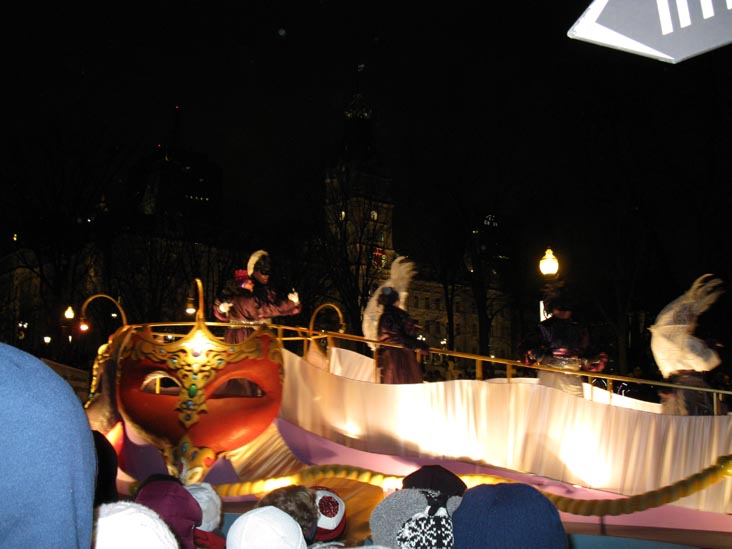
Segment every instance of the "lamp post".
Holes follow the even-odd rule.
[[[112,302],[118,310],[122,321],[123,326],[127,326],[127,318],[123,309],[117,300],[106,294],[99,293],[91,296],[84,301],[81,308],[80,319],[80,330],[84,332],[88,331],[90,327],[86,319],[86,310],[89,304],[94,300],[98,298],[104,298]]]
[[[557,278],[559,269],[559,262],[552,249],[548,247],[539,262],[539,269],[546,281],[545,288],[546,291],[548,285]],[[540,321],[546,320],[548,316],[545,309],[543,300],[539,300],[539,317]]]

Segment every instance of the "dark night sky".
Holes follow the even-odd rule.
[[[242,207],[256,203],[272,224],[310,215],[309,202],[318,194],[327,162],[342,143],[342,109],[355,91],[362,90],[375,110],[375,145],[394,180],[402,223],[411,224],[416,198],[455,192],[472,194],[471,202],[498,213],[521,229],[531,253],[548,241],[568,255],[581,243],[583,225],[611,224],[620,207],[636,208],[657,234],[675,287],[684,288],[698,275],[711,269],[732,280],[724,218],[731,201],[729,152],[732,148],[732,89],[730,75],[732,45],[673,65],[572,39],[565,34],[591,1],[507,3],[497,6],[483,3],[417,4],[413,8],[382,0],[359,3],[334,0],[211,2],[188,0],[74,7],[66,5],[36,13],[32,7],[16,7],[2,39],[7,62],[5,132],[10,136],[37,131],[38,119],[79,104],[117,140],[145,148],[168,140],[175,105],[181,105],[180,144],[208,156],[223,167],[229,217],[243,216]]]

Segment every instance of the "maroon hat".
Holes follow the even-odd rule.
[[[202,511],[200,505],[194,497],[174,476],[169,479],[157,479],[143,484],[135,497],[135,502],[144,505],[158,513],[170,528],[178,540],[182,549],[195,549],[194,536],[194,529],[202,523]]]

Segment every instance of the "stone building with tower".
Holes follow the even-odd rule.
[[[363,95],[356,94],[344,113],[344,142],[325,178],[324,212],[328,269],[333,275],[330,300],[343,309],[351,333],[360,333],[361,316],[371,294],[389,275],[389,268],[395,257],[403,254],[394,238],[394,216],[397,208],[392,197],[394,183],[381,161],[374,143],[372,110]],[[451,349],[474,354],[479,354],[479,321],[468,270],[470,261],[466,250],[465,265],[459,267],[465,275],[448,289],[436,276],[432,267],[420,263],[420,257],[412,257],[417,264],[417,273],[413,281],[405,307],[421,327],[420,336],[433,348]],[[479,246],[478,260],[489,265],[484,269],[493,275],[483,286],[488,294],[483,301],[489,321],[489,347],[492,355],[503,358],[513,358],[512,329],[512,313],[499,276],[495,276],[495,247]],[[494,216],[486,216],[483,226],[474,228],[473,239],[496,239],[499,220]],[[427,358],[427,370],[433,368],[444,374],[448,366],[446,359],[437,353]]]

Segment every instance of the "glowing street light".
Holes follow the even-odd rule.
[[[73,308],[70,306],[68,306],[64,313],[64,316],[65,318],[70,320],[74,318],[75,314]]]
[[[539,262],[539,270],[547,281],[547,286],[553,284],[559,269],[559,263],[551,248],[547,248],[544,255]],[[539,317],[540,321],[546,320],[551,315],[547,313],[543,300],[539,300]]]
[[[541,259],[539,263],[539,269],[543,276],[547,277],[551,277],[555,276],[558,272],[559,268],[559,263],[551,248],[547,248],[544,255]]]

